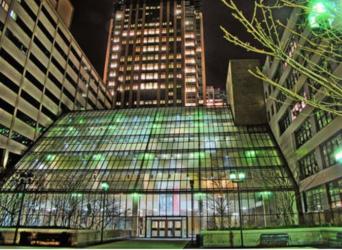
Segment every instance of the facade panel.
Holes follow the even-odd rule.
[[[84,109],[88,110],[97,109],[111,108],[111,98],[102,81],[78,45],[54,8],[49,1],[18,1],[2,0],[0,8],[0,62],[1,66],[0,77],[0,87],[1,91],[0,100],[0,113],[6,113],[10,115],[0,121],[5,132],[0,133],[8,138],[1,141],[0,146],[1,153],[0,164],[0,172],[8,165],[13,165],[10,153],[21,155],[62,112]],[[14,147],[18,143],[23,145],[19,147]],[[89,93],[93,93],[91,98]]]
[[[305,102],[296,102],[288,98],[277,89],[265,84],[265,91],[267,111],[269,123],[277,141],[280,146],[300,188],[303,206],[303,210],[308,214],[313,214],[313,220],[318,218],[321,223],[336,223],[341,220],[340,215],[342,207],[337,195],[342,195],[341,187],[337,188],[341,183],[342,174],[341,167],[342,162],[337,160],[337,155],[342,149],[342,117],[308,106]],[[333,100],[317,89],[317,85],[296,70],[291,68],[288,64],[279,62],[277,59],[269,58],[265,66],[265,72],[273,79],[289,89],[295,90],[299,95],[312,98],[336,105],[340,105],[339,100]],[[282,44],[287,45],[287,50],[297,61],[299,55],[306,56],[314,63],[322,67],[326,67],[337,77],[342,77],[342,64],[337,62],[325,62],[324,58],[302,51],[303,41],[301,37],[290,34],[289,29],[294,29],[303,37],[311,37],[309,28],[303,29],[305,20],[298,9],[293,11],[288,23],[288,27],[282,37]],[[314,217],[322,213],[332,212],[336,213],[334,218],[330,216]],[[332,200],[332,192],[336,201]]]

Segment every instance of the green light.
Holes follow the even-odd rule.
[[[256,156],[256,151],[254,150],[248,150],[250,151],[245,151],[245,156],[249,158],[255,158]]]
[[[153,124],[153,129],[160,129],[161,127],[161,125],[159,124]]]
[[[245,180],[246,176],[247,175],[243,172],[232,172],[234,173],[230,173],[229,178],[232,182],[241,182]]]
[[[141,195],[138,193],[132,193],[132,199],[134,200],[138,200],[139,199]]]
[[[192,154],[193,158],[197,159],[195,158],[200,158],[201,159],[205,158],[205,152],[195,152],[194,154],[193,152],[193,156]]]
[[[205,196],[205,194],[203,193],[195,193],[195,199],[198,200],[202,200]]]
[[[239,181],[240,180],[244,180],[246,176],[245,173],[239,173],[238,176]]]
[[[82,195],[81,193],[73,193],[72,192],[71,197],[75,198],[79,198],[83,196]]]
[[[79,123],[80,124],[84,124],[85,123],[85,119],[82,117],[81,116]]]
[[[314,29],[317,28],[331,28],[332,25],[336,18],[335,12],[336,13],[337,13],[336,9],[336,5],[333,0],[311,0],[309,3],[309,7],[308,20],[309,26]]]
[[[237,179],[237,175],[235,173],[231,173],[229,176],[230,180],[236,180]]]
[[[322,2],[318,2],[314,4],[312,8],[312,12],[313,11],[318,14],[322,14],[326,12],[327,10],[325,6]]]
[[[106,192],[108,191],[110,187],[108,183],[107,182],[103,182],[102,184],[101,182],[101,189]]]
[[[269,198],[272,194],[272,192],[268,191],[262,191],[264,192],[259,192],[258,195],[264,199],[265,199]]]
[[[47,162],[48,161],[52,161],[55,160],[56,156],[52,154],[48,154],[46,157]]]
[[[337,151],[335,154],[335,157],[336,161],[342,164],[342,149],[340,149],[338,150]]]
[[[144,159],[147,160],[153,160],[154,158],[154,154],[146,153],[144,155]]]
[[[101,154],[94,154],[96,155],[92,155],[94,156],[92,157],[94,161],[99,161],[104,160],[104,156]]]

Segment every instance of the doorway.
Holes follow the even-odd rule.
[[[153,219],[151,222],[151,237],[156,238],[182,238],[182,220],[170,219],[167,220],[163,219]]]

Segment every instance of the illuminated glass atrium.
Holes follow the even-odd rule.
[[[17,165],[14,174],[5,179],[0,196],[0,227],[15,226],[18,206],[22,195],[18,190],[25,191],[21,224],[26,227],[55,227],[79,229],[101,229],[103,214],[105,219],[105,229],[127,229],[132,231],[133,236],[142,237],[174,237],[187,238],[203,229],[212,229],[235,228],[240,226],[240,214],[243,228],[268,227],[298,224],[294,186],[279,150],[276,146],[268,129],[264,126],[244,127],[235,127],[229,108],[179,107],[177,108],[150,108],[104,111],[76,112],[67,114],[58,120],[38,141]],[[29,176],[28,185],[20,185],[17,176]]]

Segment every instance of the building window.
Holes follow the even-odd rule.
[[[308,119],[299,127],[300,128],[296,130],[294,134],[295,138],[296,146],[298,148],[304,144],[306,142],[312,137],[312,127],[311,123],[309,119]]]
[[[341,208],[342,206],[342,179],[341,179],[334,181],[330,183],[329,184],[329,190],[331,201],[331,208]]]
[[[291,117],[288,111],[285,112],[285,113],[279,121],[278,123],[280,132],[280,135],[283,134],[290,125],[291,123]]]
[[[308,212],[312,212],[323,211],[325,207],[324,205],[324,201],[326,201],[325,188],[322,186],[320,186],[320,187],[312,189],[306,192],[305,191],[306,199],[306,206],[307,204],[306,211]]]
[[[316,157],[314,152],[312,152],[306,156],[298,161],[300,174],[300,178],[301,180],[306,178],[318,172],[319,171],[319,167],[317,163]]]
[[[318,131],[322,129],[330,123],[335,117],[336,116],[332,113],[321,110],[316,110],[314,113],[316,121]]]
[[[0,6],[7,12],[9,8],[9,4],[4,0],[0,0]]]
[[[335,136],[330,139],[323,144],[321,148],[322,150],[323,158],[325,167],[329,167],[335,165],[337,162],[335,155],[339,147],[341,147],[342,141],[342,133],[340,132]]]
[[[281,91],[280,90],[276,98],[276,111],[277,113],[284,104],[287,98],[287,96]]]

